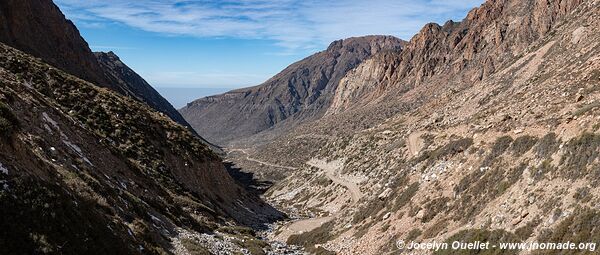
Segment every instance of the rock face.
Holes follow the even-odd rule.
[[[71,21],[67,20],[58,7],[50,0],[5,0],[0,3],[0,42],[19,49],[39,58],[52,65],[69,73],[98,85],[112,89],[124,95],[128,95],[148,104],[156,110],[166,114],[182,125],[190,126],[167,101],[137,74],[127,67],[113,54],[93,54],[86,41],[80,35],[78,30]]]
[[[140,101],[145,103],[157,111],[164,113],[177,122],[186,126],[191,127],[174,107],[164,98],[149,84],[138,74],[122,62],[114,52],[102,53],[104,52],[96,52],[95,55],[101,67],[104,72],[104,76],[108,78],[111,82],[111,84],[116,84],[122,90],[124,95],[130,96]]]
[[[263,84],[255,87],[233,91],[220,95],[203,98],[190,103],[179,112],[188,120],[198,133],[210,141],[223,144],[229,141],[255,134],[282,123],[293,126],[292,122],[304,121],[317,119],[324,114],[331,102],[332,96],[341,78],[350,70],[372,55],[382,51],[400,51],[405,41],[392,37],[386,36],[368,36],[336,41],[331,44],[328,49],[291,65],[281,72]]]
[[[36,57],[42,58],[48,63],[88,81],[110,87],[118,90],[117,86],[109,86],[97,61],[85,40],[80,35],[78,30],[71,21],[67,20],[56,5],[50,0],[30,0],[26,1],[16,0],[5,0],[0,3],[0,41],[8,45],[29,53]]]
[[[578,6],[581,0],[550,1],[540,1],[534,0],[517,2],[505,0],[501,1],[487,1],[480,7],[472,10],[462,22],[447,21],[443,26],[434,23],[428,24],[416,35],[409,42],[402,53],[379,55],[367,61],[351,72],[341,83],[336,92],[333,107],[329,112],[334,113],[348,108],[365,106],[377,99],[384,100],[383,95],[394,97],[421,85],[435,84],[443,87],[462,86],[480,81],[492,74],[528,49],[532,43],[545,36],[562,17]]]

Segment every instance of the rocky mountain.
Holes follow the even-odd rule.
[[[173,106],[169,103],[137,74],[127,67],[113,54],[93,54],[87,43],[81,36],[78,30],[71,21],[67,20],[58,7],[50,0],[5,0],[0,3],[0,42],[24,51],[58,68],[83,79],[118,92],[124,95],[130,96],[148,104],[155,109],[166,114],[180,124],[189,126]]]
[[[600,163],[600,35],[600,1],[592,0],[539,1],[491,0],[472,10],[463,21],[427,25],[404,46],[402,51],[377,53],[363,61],[343,77],[333,92],[325,114],[316,120],[300,123],[283,135],[264,143],[246,144],[245,148],[230,148],[229,159],[249,170],[276,172],[285,178],[267,192],[266,198],[290,214],[301,216],[304,220],[281,224],[271,237],[304,247],[315,252],[335,252],[339,254],[398,254],[397,241],[438,242],[464,241],[519,242],[593,242],[600,234],[598,227],[600,192],[597,186]],[[491,249],[490,254],[565,254],[562,250],[528,251]],[[403,251],[419,254],[458,254],[455,250]]]
[[[118,86],[111,86],[102,74],[103,73],[87,43],[80,35],[78,30],[72,22],[66,19],[57,6],[50,0],[35,0],[31,1],[5,0],[0,3],[0,41],[8,45],[22,50],[42,59],[48,63],[83,79],[118,90]]]
[[[323,115],[331,103],[333,94],[341,78],[349,71],[374,54],[384,51],[400,51],[405,41],[389,36],[366,36],[333,42],[327,49],[291,65],[281,72],[261,85],[250,88],[236,90],[220,95],[202,98],[190,103],[180,111],[197,132],[210,141],[219,144],[224,144],[230,141],[250,136],[278,125],[287,125],[292,126],[296,123],[316,119]]]
[[[11,47],[0,43],[0,216],[0,254],[64,253],[69,254],[168,254],[189,249],[217,253],[225,248],[211,245],[225,243],[233,251],[250,248],[249,244],[235,244],[229,236],[266,246],[242,226],[257,226],[283,215],[247,191],[231,178],[218,156],[187,129],[142,103],[75,77]]]
[[[158,111],[164,113],[172,119],[181,124],[186,126],[191,127],[185,120],[178,111],[149,84],[139,75],[120,60],[120,58],[113,52],[103,53],[105,52],[95,52],[94,54],[104,72],[104,76],[108,78],[111,82],[111,84],[118,84],[119,88],[124,91],[124,94],[132,97],[148,105]]]

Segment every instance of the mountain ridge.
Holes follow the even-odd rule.
[[[404,41],[390,36],[367,36],[335,41],[324,51],[317,53],[291,65],[261,85],[248,88],[239,89],[220,95],[203,98],[190,103],[180,110],[182,114],[200,134],[209,140],[219,143],[224,143],[229,140],[255,134],[284,122],[312,120],[322,115],[330,101],[331,92],[345,73],[366,58],[380,51],[389,50],[401,50]],[[205,119],[211,119],[208,123]]]
[[[150,105],[155,109],[166,114],[184,126],[191,127],[181,116],[175,108],[138,75],[121,62],[118,57],[101,54],[94,54],[85,40],[81,36],[76,26],[66,18],[59,8],[50,0],[5,0],[0,3],[0,42],[24,51],[58,68],[83,79],[101,86],[109,88],[122,94],[131,96]]]

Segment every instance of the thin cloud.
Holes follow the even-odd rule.
[[[66,12],[68,17],[81,24],[100,24],[104,22],[118,22],[141,30],[169,35],[180,35],[184,36],[253,39],[263,39],[272,40],[290,52],[301,50],[320,48],[337,39],[370,34],[379,34],[394,35],[408,40],[426,23],[433,21],[442,22],[447,19],[464,17],[468,9],[480,4],[483,0],[419,0],[415,1],[399,0],[344,0],[332,1],[310,0],[230,0],[226,1],[202,0],[56,0],[57,4]]]

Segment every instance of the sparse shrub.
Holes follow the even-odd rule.
[[[325,223],[319,227],[311,231],[296,235],[293,235],[288,238],[287,243],[291,245],[296,245],[306,247],[314,247],[315,244],[321,244],[326,242],[330,240],[334,237],[332,232],[333,230],[334,224],[333,220]]]
[[[600,154],[600,135],[592,133],[584,133],[578,137],[571,139],[564,147],[564,153],[561,159],[560,165],[566,171],[561,171],[566,178],[571,179],[576,179],[584,177],[589,174],[588,165],[593,164]]]
[[[0,103],[0,135],[7,137],[11,135],[15,130],[18,126],[18,121],[16,117],[12,111],[8,107],[8,106],[1,102]]]
[[[505,254],[509,255],[514,254],[514,250],[501,250],[499,246],[493,249],[492,245],[496,245],[501,242],[505,243],[510,242],[519,242],[520,240],[517,236],[509,232],[502,230],[498,230],[471,229],[467,230],[464,230],[457,233],[445,240],[446,243],[451,243],[455,241],[466,242],[474,242],[479,241],[483,243],[489,242],[490,244],[489,249],[485,250],[473,249],[456,250],[450,249],[441,249],[432,253],[436,255],[444,255],[448,254],[459,255],[467,255],[471,254],[484,255],[500,255]]]
[[[264,255],[267,253],[263,250],[270,245],[265,241],[254,238],[247,238],[249,239],[245,239],[243,243],[237,243],[241,246],[245,248],[253,255]]]
[[[600,102],[593,102],[593,103],[581,106],[581,107],[574,112],[573,113],[574,116],[580,116],[585,114],[591,111],[596,108],[600,107]]]
[[[529,151],[536,143],[538,139],[538,138],[532,136],[526,135],[527,136],[523,136],[516,138],[512,144],[511,149],[513,153],[513,156],[517,156],[517,157],[522,155]]]
[[[484,208],[486,204],[501,195],[519,180],[519,177],[527,165],[521,165],[506,172],[503,166],[499,166],[486,170],[475,170],[461,179],[457,186],[454,187],[454,191],[459,197],[452,207],[454,212],[453,220],[465,222],[480,212]]]
[[[408,233],[405,239],[408,241],[415,241],[422,233],[421,229],[417,228],[414,228]]]
[[[386,202],[379,199],[376,199],[372,200],[367,204],[361,207],[354,215],[352,222],[353,224],[357,224],[362,222],[366,219],[377,214],[378,213],[384,208],[385,208]]]
[[[436,216],[440,213],[447,211],[448,207],[447,204],[450,200],[451,199],[447,197],[443,197],[441,198],[437,198],[428,203],[424,206],[425,212],[424,216],[421,220],[421,222],[425,223],[431,221]]]
[[[538,237],[538,242],[543,242],[562,243],[568,241],[574,243],[585,243],[596,240],[600,240],[600,213],[596,210],[585,207],[577,207],[573,213],[562,221],[552,229],[544,229]],[[533,254],[566,254],[561,250],[545,250]],[[581,250],[580,253],[568,253],[571,254],[593,254],[585,250]]]
[[[432,151],[427,151],[422,154],[417,161],[422,161],[427,159],[430,162],[450,157],[465,151],[473,144],[473,140],[470,138],[460,138],[462,139],[452,140],[447,144],[436,149]]]
[[[437,221],[432,225],[428,228],[426,229],[422,235],[424,239],[427,239],[435,237],[439,234],[444,230],[445,230],[448,225],[448,219],[444,218]]]
[[[551,164],[550,160],[544,160],[540,165],[532,170],[532,178],[536,181],[543,180],[541,179],[545,178],[548,173],[552,173],[555,172],[556,168]]]
[[[397,211],[404,206],[410,203],[410,201],[419,189],[419,184],[418,182],[414,182],[408,186],[396,199],[394,202],[393,211]]]
[[[542,222],[541,218],[535,218],[527,223],[526,225],[516,229],[515,231],[515,235],[516,235],[522,240],[527,240],[533,233],[536,227]]]
[[[593,197],[591,193],[590,194],[590,189],[587,187],[582,187],[578,188],[573,196],[574,199],[581,203],[586,203],[590,201]]]
[[[191,255],[211,255],[210,251],[206,248],[200,245],[194,241],[186,238],[181,240],[182,245],[184,246]]]
[[[482,163],[482,166],[490,166],[493,161],[494,161],[504,153],[510,146],[513,141],[513,139],[509,136],[504,136],[497,138],[492,147],[491,150],[490,154],[486,157]]]

